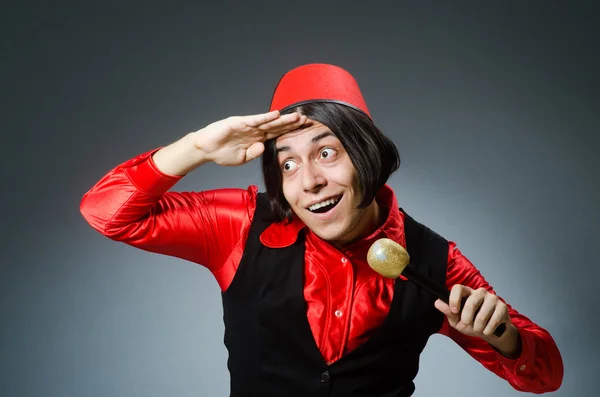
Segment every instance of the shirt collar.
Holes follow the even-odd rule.
[[[370,235],[350,245],[347,249],[352,250],[364,245],[374,242],[376,239],[385,237],[395,241],[406,247],[404,232],[404,218],[402,212],[400,212],[396,196],[392,189],[386,183],[379,191],[376,196],[377,201],[388,214],[384,223]],[[263,245],[272,248],[282,248],[287,247],[296,242],[299,232],[307,226],[296,216],[289,222],[277,222],[272,224],[261,234],[260,239]]]

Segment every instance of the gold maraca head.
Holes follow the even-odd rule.
[[[410,257],[407,251],[399,244],[387,238],[383,238],[376,241],[370,248],[367,254],[367,260],[371,268],[383,276],[386,277],[395,279],[399,276],[409,263]]]

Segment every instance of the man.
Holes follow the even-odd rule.
[[[346,70],[332,65],[310,63],[285,73],[274,93],[269,113],[223,119],[168,145],[140,155],[112,169],[83,198],[80,210],[90,225],[108,237],[148,251],[179,257],[208,267],[222,288],[226,345],[228,349],[232,396],[412,396],[420,354],[431,334],[440,333],[451,338],[480,363],[518,390],[539,393],[557,390],[563,379],[562,357],[549,333],[509,306],[499,296],[455,245],[414,220],[398,206],[394,191],[385,183],[401,162],[395,146],[375,125],[356,81]],[[210,161],[223,166],[240,166],[261,156],[266,193],[258,193],[257,187],[178,193],[169,191],[184,175]],[[405,279],[386,279],[372,270],[366,260],[366,252],[377,239],[387,237],[408,249],[412,265],[451,291],[448,305]],[[507,328],[500,337],[492,333],[501,323]]]

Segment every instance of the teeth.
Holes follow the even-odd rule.
[[[338,202],[339,200],[339,198],[332,198],[319,203],[317,203],[309,207],[309,210],[314,211],[318,209],[327,205],[334,204]]]

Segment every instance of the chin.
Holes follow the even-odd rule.
[[[334,242],[342,240],[348,233],[344,230],[339,228],[322,228],[317,230],[311,229],[313,233],[322,239],[329,242]]]

